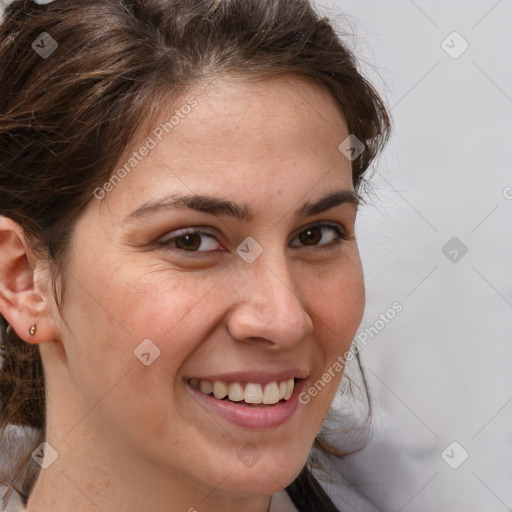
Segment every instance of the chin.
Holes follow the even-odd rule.
[[[226,492],[247,495],[271,495],[283,489],[294,481],[306,463],[307,459],[307,453],[305,457],[291,457],[287,456],[279,457],[279,461],[274,456],[265,461],[263,456],[260,460],[254,461],[250,461],[251,465],[244,467],[240,464],[232,464],[233,471],[221,486],[222,490]],[[226,476],[224,467],[220,473],[222,473],[222,477]]]

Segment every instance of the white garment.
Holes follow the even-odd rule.
[[[0,512],[26,512],[26,509],[23,508],[23,506],[20,495],[14,489],[12,492],[9,500],[5,505],[3,498],[8,489],[8,487],[4,485],[0,485]]]
[[[298,512],[298,511],[289,497],[285,490],[279,492],[272,495],[271,501],[270,512]],[[26,512],[26,509],[24,509],[19,494],[15,491],[13,491],[5,509],[3,506],[2,500],[0,498],[0,512]],[[1,498],[8,488],[4,486],[0,486],[0,496]]]
[[[285,490],[283,490],[273,495],[272,494],[270,512],[299,512],[293,503]]]

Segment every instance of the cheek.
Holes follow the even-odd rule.
[[[314,315],[317,348],[312,358],[315,362],[315,370],[314,377],[303,391],[307,394],[305,407],[317,411],[311,416],[316,418],[314,429],[320,428],[329,410],[344,373],[345,356],[356,334],[363,316],[365,304],[365,294],[364,279],[360,260],[356,258],[348,263],[339,266],[338,270],[320,273],[315,287],[312,281],[308,281],[308,288],[305,292],[311,311]]]
[[[364,279],[360,260],[356,258],[339,265],[338,269],[326,269],[318,274],[316,279],[308,279],[304,294],[308,306],[314,314],[317,327],[325,335],[316,339],[330,341],[325,348],[329,351],[337,351],[342,350],[350,344],[359,327],[365,309],[365,292]]]
[[[217,290],[216,283],[219,279],[218,275],[208,277],[204,274],[184,273],[166,269],[155,272],[151,272],[122,283],[118,292],[122,298],[117,298],[119,313],[128,329],[141,339],[150,338],[157,343],[163,352],[172,349],[175,359],[179,360],[194,349],[199,334],[207,328],[213,301]]]
[[[137,371],[145,367],[137,357],[138,346],[148,346],[151,360],[158,354],[154,364],[164,362],[164,366],[172,375],[174,371],[194,348],[196,337],[203,327],[205,314],[201,315],[202,301],[212,287],[208,279],[193,278],[191,273],[180,274],[176,272],[115,265],[108,261],[86,264],[83,260],[68,272],[70,276],[81,276],[76,279],[71,277],[66,284],[65,316],[70,328],[66,341],[70,370],[85,380],[95,380],[98,375],[104,382],[118,379],[129,369]],[[91,375],[90,368],[98,370]]]
[[[167,434],[169,426],[180,414],[176,397],[183,394],[176,379],[180,367],[208,335],[208,328],[216,320],[211,316],[219,307],[212,292],[219,277],[209,279],[188,273],[148,269],[118,268],[114,271],[106,264],[97,266],[98,271],[86,270],[85,266],[80,267],[80,284],[75,280],[70,280],[65,299],[68,307],[65,313],[71,331],[66,340],[67,362],[70,374],[85,403],[95,403],[110,390],[92,415],[88,414],[88,422],[97,421],[100,429],[106,417],[113,424],[123,425],[128,418],[134,432],[143,439],[158,439]],[[109,272],[100,273],[101,268],[110,268]],[[186,434],[183,428],[184,433],[176,436],[177,441]]]

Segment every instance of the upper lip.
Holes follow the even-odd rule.
[[[263,384],[276,381],[277,382],[284,381],[292,378],[297,379],[304,379],[308,377],[308,372],[303,369],[287,369],[279,371],[259,370],[243,371],[220,374],[213,374],[200,377],[196,376],[188,378],[187,381],[193,378],[212,382],[217,381],[232,383],[232,382],[247,383],[258,383]]]

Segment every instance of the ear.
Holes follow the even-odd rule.
[[[51,292],[51,277],[48,267],[48,263],[39,259],[29,246],[24,231],[19,224],[4,216],[0,216],[0,311],[11,326],[22,340],[32,343],[38,343],[59,338],[59,326],[55,320],[56,307]],[[35,323],[36,331],[33,335],[28,331]]]

